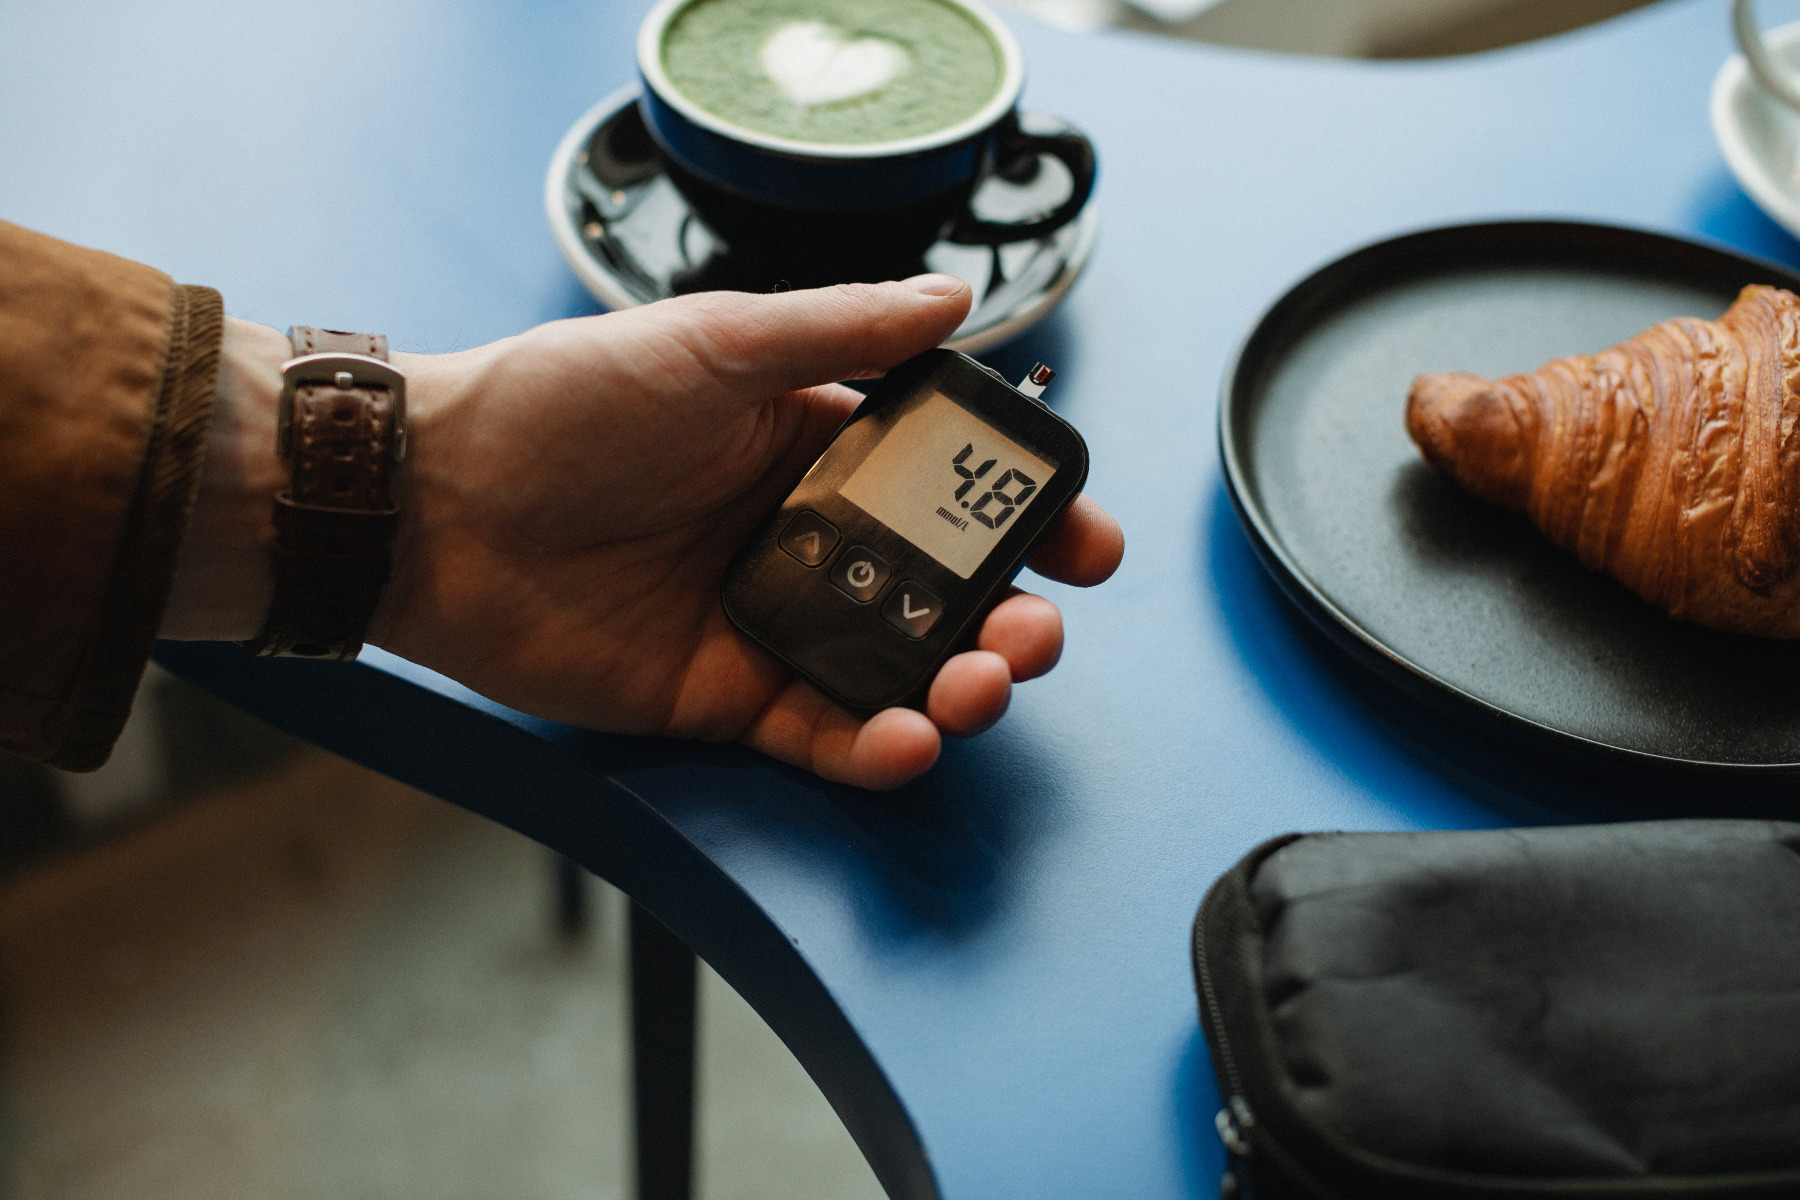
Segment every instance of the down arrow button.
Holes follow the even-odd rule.
[[[942,601],[915,581],[907,580],[896,587],[882,609],[882,615],[887,622],[912,640],[924,639],[942,615]]]

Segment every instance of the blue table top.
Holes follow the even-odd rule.
[[[1215,446],[1216,390],[1234,347],[1264,305],[1312,268],[1366,241],[1429,225],[1512,216],[1594,219],[1713,239],[1800,266],[1800,247],[1756,210],[1728,176],[1707,127],[1707,89],[1729,50],[1726,7],[1713,0],[1671,0],[1584,31],[1488,55],[1410,64],[1288,58],[1110,33],[1076,37],[1014,19],[1030,65],[1026,105],[1075,120],[1101,148],[1102,239],[1088,274],[1055,318],[988,359],[1015,374],[1037,357],[1058,367],[1052,403],[1089,438],[1092,494],[1121,518],[1130,546],[1117,578],[1092,592],[1043,585],[1065,610],[1069,648],[1058,671],[1018,690],[1010,715],[902,792],[878,796],[825,785],[744,752],[599,736],[529,720],[379,652],[353,668],[255,661],[228,648],[163,646],[163,662],[297,733],[550,842],[621,885],[681,934],[758,1008],[818,1079],[894,1195],[973,1197],[1213,1196],[1222,1158],[1210,1124],[1217,1101],[1195,1015],[1187,942],[1192,913],[1209,882],[1261,839],[1289,830],[1477,827],[1755,806],[1733,787],[1679,780],[1653,805],[1628,787],[1523,763],[1368,683],[1326,650],[1265,578],[1225,498]],[[183,280],[218,285],[236,316],[386,330],[403,350],[450,350],[593,308],[553,249],[540,212],[541,172],[562,129],[598,97],[628,79],[639,3],[375,0],[283,7],[34,0],[0,7],[0,215],[159,265]]]

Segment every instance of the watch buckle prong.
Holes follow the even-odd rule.
[[[359,386],[384,389],[390,393],[392,418],[392,461],[404,461],[407,448],[405,375],[391,364],[373,356],[333,352],[307,355],[288,360],[282,367],[282,383],[277,412],[276,452],[283,459],[291,457],[293,450],[293,406],[297,388],[309,385],[326,385],[345,390]]]

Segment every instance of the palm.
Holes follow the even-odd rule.
[[[446,672],[495,698],[558,720],[626,732],[723,739],[739,737],[784,681],[778,671],[730,629],[719,606],[718,584],[731,555],[794,472],[762,468],[757,477],[728,483],[729,468],[715,468],[684,504],[685,512],[663,515],[659,529],[634,536],[595,536],[611,519],[595,518],[586,534],[544,529],[542,540],[505,536],[504,528],[466,529],[442,553],[457,564],[454,577],[439,576],[431,603],[448,625],[486,630],[471,654]]]

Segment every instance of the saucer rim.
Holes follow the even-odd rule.
[[[1720,66],[1710,94],[1709,114],[1716,144],[1734,178],[1761,210],[1791,234],[1800,239],[1800,179],[1796,179],[1793,192],[1781,186],[1778,174],[1754,148],[1733,110],[1740,98],[1754,94],[1761,102],[1776,108],[1780,103],[1762,94],[1751,76],[1743,53],[1735,52]],[[1762,32],[1763,39],[1772,54],[1781,54],[1800,42],[1800,20]]]
[[[624,84],[585,111],[565,132],[552,153],[546,172],[543,197],[545,213],[554,242],[570,269],[591,295],[612,312],[642,306],[645,302],[623,289],[588,250],[580,231],[564,205],[565,185],[575,157],[600,123],[642,95],[639,82]],[[1091,197],[1074,219],[1078,227],[1061,272],[1028,305],[994,323],[943,343],[947,348],[967,354],[978,354],[1017,337],[1055,310],[1085,270],[1098,235],[1099,207]]]

